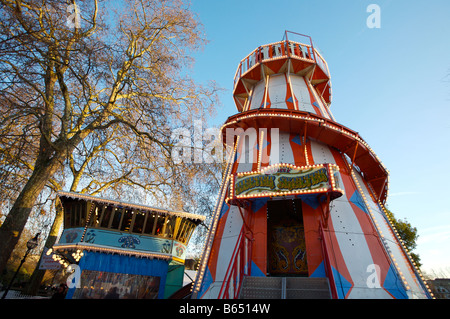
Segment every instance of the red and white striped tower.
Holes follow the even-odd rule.
[[[192,298],[280,298],[315,297],[302,287],[324,281],[328,283],[326,295],[333,298],[431,298],[432,294],[386,214],[384,206],[388,191],[388,172],[374,152],[358,133],[336,122],[330,110],[331,96],[330,74],[327,63],[315,48],[310,37],[286,31],[284,40],[258,47],[240,62],[235,76],[233,96],[239,113],[228,118],[222,129],[224,140],[233,150],[228,163],[195,283]],[[305,41],[297,42],[287,38],[293,35],[301,37]]]

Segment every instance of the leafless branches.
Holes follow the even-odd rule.
[[[0,255],[7,256],[0,259],[1,271],[17,240],[11,234],[22,231],[39,195],[46,186],[53,192],[63,188],[95,194],[113,190],[122,196],[124,190],[138,188],[158,198],[170,198],[173,189],[189,194],[188,183],[195,180],[195,174],[187,173],[185,169],[197,171],[201,168],[176,167],[171,159],[171,129],[191,123],[196,116],[204,116],[216,101],[215,86],[202,87],[190,79],[183,70],[192,62],[189,53],[202,47],[205,42],[199,22],[183,0],[162,0],[92,1],[0,0],[0,186],[2,199],[11,199],[14,204],[0,229]],[[111,3],[118,5],[115,12]]]

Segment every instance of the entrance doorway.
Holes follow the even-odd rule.
[[[268,201],[267,210],[267,245],[268,267],[267,271],[270,276],[308,276],[304,228],[302,214],[302,203],[300,199],[294,199],[292,200],[274,200]]]

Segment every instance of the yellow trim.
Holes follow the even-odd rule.
[[[103,246],[90,244],[91,245],[87,245],[82,243],[75,244],[57,244],[53,246],[53,250],[73,249],[77,249],[91,251],[96,251],[110,253],[116,253],[120,254],[151,258],[167,259],[168,260],[175,258],[170,254],[157,253],[140,251],[123,249],[119,248],[111,248]]]

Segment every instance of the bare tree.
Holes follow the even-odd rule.
[[[12,197],[17,196],[0,229],[0,272],[4,268],[21,234],[39,195],[47,184],[60,189],[69,168],[74,182],[83,184],[90,193],[106,187],[113,189],[119,185],[138,186],[150,192],[155,184],[161,189],[173,186],[178,169],[171,162],[172,142],[169,135],[173,128],[189,121],[197,114],[202,114],[215,102],[214,88],[205,88],[193,82],[183,71],[192,61],[189,57],[190,52],[201,48],[205,41],[198,20],[183,0],[132,0],[119,2],[36,0],[0,0],[0,107],[2,112],[0,137],[2,169],[0,177],[7,180],[6,173],[12,170],[20,181],[14,185],[14,179],[10,179]],[[102,179],[107,173],[122,182],[105,184]],[[112,2],[119,6],[114,13]],[[142,178],[145,173],[152,178]]]

